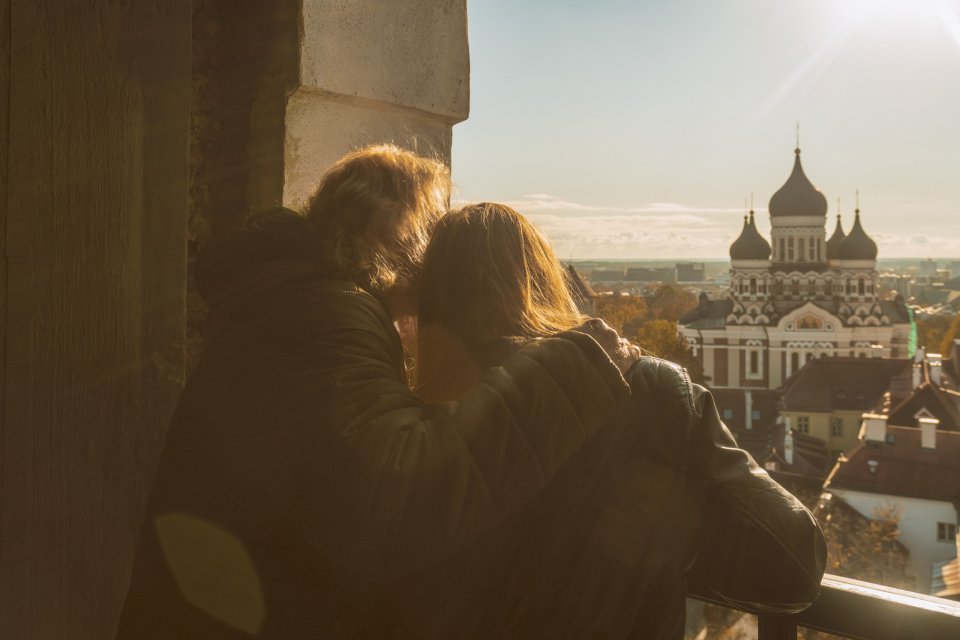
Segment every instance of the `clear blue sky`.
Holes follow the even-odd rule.
[[[454,128],[453,171],[461,201],[492,200],[513,203],[548,235],[562,258],[723,258],[742,223],[744,200],[753,190],[761,231],[768,231],[767,202],[792,169],[796,121],[807,175],[831,203],[830,232],[838,197],[846,228],[852,223],[855,190],[860,189],[863,224],[880,246],[880,257],[928,256],[960,258],[960,0],[474,0],[469,3],[472,96],[470,118]]]

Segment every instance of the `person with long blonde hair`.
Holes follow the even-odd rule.
[[[390,638],[457,639],[683,638],[686,587],[754,612],[789,613],[803,609],[815,600],[825,563],[824,538],[810,512],[768,476],[736,443],[720,419],[709,391],[692,383],[679,366],[654,358],[642,358],[624,374],[632,389],[631,400],[619,406],[610,426],[592,438],[543,489],[536,499],[491,533],[441,564],[391,589]],[[427,402],[465,401],[471,388],[501,389],[495,373],[507,362],[518,366],[524,347],[584,323],[571,297],[567,273],[546,240],[525,217],[504,204],[482,203],[465,206],[439,220],[425,254],[419,281],[415,390]],[[529,424],[524,436],[543,437],[556,427],[549,421]],[[488,444],[477,444],[476,455],[485,456]]]
[[[482,372],[504,360],[508,354],[526,342],[571,329],[586,321],[571,296],[566,272],[547,241],[528,220],[506,205],[481,202],[452,212],[438,223],[425,256],[418,287],[418,342],[415,374],[418,394],[427,400],[455,400],[480,379]]]

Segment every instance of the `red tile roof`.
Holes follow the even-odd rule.
[[[953,502],[960,505],[960,432],[936,431],[936,448],[924,450],[920,443],[920,429],[912,427],[887,426],[888,442],[861,441],[851,450],[846,461],[839,460],[827,480],[825,488],[847,489],[872,493]],[[876,472],[871,472],[871,461],[875,461]]]
[[[899,375],[909,375],[911,361],[906,359],[840,357],[827,356],[811,360],[800,371],[785,382],[783,392],[783,407],[789,411],[806,411],[829,412],[838,410],[849,411],[867,411],[877,406],[883,395],[890,387],[892,380]]]

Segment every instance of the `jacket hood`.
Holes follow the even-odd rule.
[[[288,208],[278,207],[255,214],[248,219],[244,226],[226,233],[211,242],[202,250],[197,259],[195,273],[198,291],[210,308],[218,313],[229,314],[249,306],[261,304],[281,286],[298,279],[323,277],[325,272],[318,236],[312,225],[302,216]]]

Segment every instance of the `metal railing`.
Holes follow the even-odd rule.
[[[902,639],[945,640],[960,640],[960,602],[953,601],[826,574],[822,580],[820,597],[810,608],[799,614],[783,616],[758,615],[758,640],[796,640],[798,627],[821,631],[842,637],[863,640],[898,640]],[[712,604],[729,607],[729,604],[691,593],[690,597]]]

